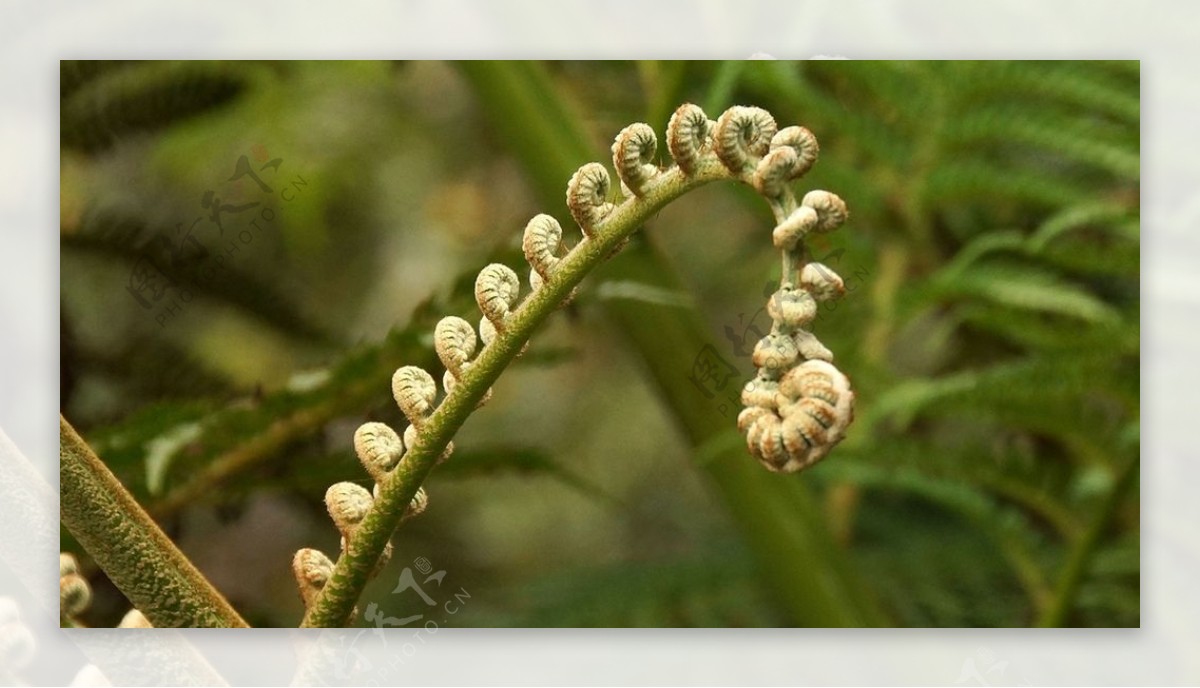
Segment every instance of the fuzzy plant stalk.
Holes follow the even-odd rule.
[[[613,160],[625,199],[610,200],[610,176],[605,166],[592,162],[580,168],[567,184],[567,204],[583,238],[563,255],[562,227],[550,215],[536,215],[526,227],[522,248],[532,268],[528,279],[531,293],[519,303],[520,280],[509,267],[491,264],[480,273],[475,292],[483,315],[478,335],[467,321],[453,316],[443,319],[435,332],[435,347],[446,369],[441,402],[432,375],[408,365],[393,376],[393,394],[411,425],[402,435],[375,422],[359,429],[355,443],[358,456],[377,483],[373,494],[335,485],[326,496],[331,516],[342,532],[342,552],[335,563],[317,550],[300,550],[293,563],[306,611],[302,626],[341,627],[351,622],[359,595],[390,545],[390,536],[405,517],[426,504],[422,484],[435,465],[449,455],[454,434],[487,396],[504,369],[523,351],[535,329],[572,296],[582,279],[622,247],[632,233],[670,202],[700,186],[717,181],[741,181],[765,197],[777,216],[776,246],[782,246],[785,271],[781,288],[812,299],[836,297],[841,279],[804,273],[802,240],[809,231],[829,231],[845,220],[845,205],[826,191],[797,203],[789,186],[812,166],[817,154],[815,137],[801,126],[779,130],[770,114],[758,108],[734,107],[713,122],[699,107],[686,103],[676,111],[667,127],[667,145],[675,164],[663,169],[657,165],[657,137],[649,124],[633,124],[621,131],[613,145]],[[774,471],[795,471],[812,464],[840,440],[851,418],[853,397],[847,380],[830,363],[832,356],[804,327],[813,317],[793,314],[796,297],[779,301],[786,311],[755,358],[761,379],[777,386],[791,370],[801,368],[780,398],[767,398],[762,384],[748,389],[747,410],[740,419],[752,454]],[[812,419],[786,437],[775,430],[798,413]],[[793,346],[781,356],[769,346],[787,347],[784,338]],[[477,338],[485,345],[476,356]]]
[[[162,531],[65,419],[60,416],[60,509],[62,522],[120,590],[155,627],[247,627],[246,623],[233,608]],[[73,561],[64,558],[60,563],[65,616],[70,617],[87,605]]]

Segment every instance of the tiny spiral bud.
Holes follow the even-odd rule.
[[[799,357],[799,353],[792,338],[788,335],[781,333],[771,333],[761,339],[756,345],[752,355],[752,362],[770,379],[776,379],[793,366]]]
[[[495,325],[485,316],[480,320],[479,327],[479,336],[484,346],[490,345],[497,335],[497,331]]]
[[[520,286],[518,277],[512,269],[502,264],[494,263],[485,267],[478,275],[475,285],[475,297],[481,312],[499,329],[503,329],[503,321],[517,302]]]
[[[845,287],[843,279],[833,271],[821,263],[814,262],[808,264],[802,269],[800,279],[801,285],[819,301],[835,300],[845,294]]]
[[[801,411],[795,411],[783,419],[781,426],[783,440],[787,455],[782,462],[776,461],[767,467],[780,472],[790,472],[788,467],[795,459],[798,469],[814,462],[827,451],[827,439],[825,430],[815,419]]]
[[[768,299],[767,309],[769,317],[783,329],[792,330],[806,326],[815,318],[817,311],[817,305],[812,295],[801,289],[797,289],[789,285],[785,285]]]
[[[292,569],[302,598],[306,608],[311,607],[317,596],[333,574],[334,564],[326,555],[318,550],[308,548],[304,548],[297,551],[293,558]]]
[[[380,480],[399,463],[404,454],[404,445],[397,433],[385,423],[369,422],[362,425],[356,430],[353,441],[355,452],[369,475],[376,480]]]
[[[725,111],[717,121],[713,134],[714,147],[722,163],[731,173],[740,174],[760,157],[766,154],[770,148],[770,143],[777,131],[777,125],[773,117],[764,109],[753,107],[735,106]]]
[[[790,458],[785,437],[784,425],[779,418],[773,414],[771,416],[762,418],[755,422],[761,427],[758,437],[759,454],[763,462],[769,465],[778,465],[785,462]]]
[[[653,160],[657,151],[657,140],[654,130],[646,123],[635,123],[624,128],[617,136],[612,146],[614,166],[621,181],[636,196],[641,196],[644,192],[647,184],[658,175],[659,171]]]
[[[433,406],[437,393],[437,387],[431,375],[423,369],[416,366],[404,366],[396,371],[393,377],[392,384],[393,395],[399,407],[411,423],[418,424],[424,420],[433,410]]]
[[[529,275],[529,282],[532,291],[537,291],[545,284],[545,280],[534,268]]]
[[[807,361],[788,372],[780,383],[779,391],[793,400],[809,397],[819,399],[836,406],[845,406],[848,400],[852,402],[853,398],[848,378],[830,363],[822,361]]]
[[[777,405],[778,382],[760,375],[749,381],[743,388],[741,395],[741,402],[748,407],[761,407],[771,409],[775,409]]]
[[[773,464],[779,461],[778,453],[783,449],[782,431],[780,418],[774,412],[759,417],[751,424],[746,434],[747,445],[752,455],[765,463]]]
[[[798,179],[808,172],[815,163],[819,154],[819,147],[816,137],[806,128],[798,126],[789,126],[779,131],[771,140],[770,146],[772,150],[784,147],[791,147],[797,153],[797,160],[791,170],[791,180]]]
[[[789,147],[784,147],[772,150],[760,160],[755,170],[752,180],[753,187],[762,195],[769,198],[775,198],[781,195],[788,187],[788,183],[792,176],[792,171],[797,162],[797,156],[795,150]]]
[[[402,522],[420,515],[427,509],[429,501],[428,495],[426,491],[423,487],[419,487],[406,509],[402,517]]]
[[[60,553],[60,577],[74,573],[78,573],[78,564],[76,559],[72,554],[63,552],[65,553]]]
[[[812,360],[814,359],[829,362],[833,362],[833,354],[828,348],[824,346],[814,334],[806,330],[800,329],[793,334],[793,338],[801,357],[806,360]]]
[[[348,538],[367,514],[374,502],[370,491],[356,483],[346,482],[339,482],[331,486],[326,492],[325,499],[328,512],[335,525],[342,534],[344,538]]]
[[[829,191],[815,190],[806,194],[802,200],[802,206],[813,208],[818,216],[818,220],[814,229],[819,232],[830,232],[841,226],[848,219],[848,210],[844,200]]]
[[[153,626],[143,613],[135,608],[127,612],[123,617],[117,627],[120,628],[153,628]]]
[[[701,157],[709,146],[709,140],[712,124],[703,110],[694,104],[688,103],[679,107],[670,118],[667,129],[667,144],[672,157],[685,174],[693,174]]]
[[[84,612],[89,605],[92,598],[92,592],[87,580],[77,573],[70,573],[60,577],[60,612],[67,617],[74,617]]]
[[[771,409],[759,406],[748,406],[739,413],[737,420],[737,426],[740,433],[746,433],[752,424],[762,417],[774,413]]]
[[[456,316],[449,316],[441,319],[435,327],[434,338],[434,346],[436,352],[446,369],[457,377],[474,355],[477,347],[477,338],[473,327],[465,320]]]
[[[581,228],[585,236],[591,236],[596,225],[613,209],[614,205],[607,201],[610,185],[609,174],[603,165],[594,162],[586,164],[575,172],[569,181],[567,189],[567,205],[573,217]]]
[[[522,249],[527,261],[540,276],[547,276],[559,261],[558,253],[562,240],[562,228],[556,219],[549,215],[539,214],[530,220],[525,229],[522,242]]]
[[[819,222],[819,217],[816,210],[806,205],[802,205],[794,211],[781,223],[773,230],[772,237],[774,246],[780,250],[789,251],[794,251],[803,238],[811,231],[816,228]]]

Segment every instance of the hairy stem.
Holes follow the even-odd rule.
[[[246,623],[232,607],[161,530],[66,420],[60,416],[60,451],[61,519],[67,528],[127,598],[157,627],[247,627]]]

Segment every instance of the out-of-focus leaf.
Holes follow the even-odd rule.
[[[62,236],[62,249],[118,259],[132,271],[140,264],[169,277],[175,284],[168,293],[170,298],[175,298],[175,288],[184,289],[197,296],[232,305],[287,333],[313,341],[330,342],[330,335],[300,310],[291,296],[278,288],[271,280],[262,278],[252,269],[241,269],[233,262],[223,263],[219,278],[213,278],[211,257],[218,251],[190,252],[180,256],[173,255],[170,234],[163,232],[157,233],[142,219],[101,210],[90,215],[79,230]],[[113,298],[133,299],[118,286]],[[147,319],[153,318],[155,311],[145,311]]]
[[[900,624],[913,627],[1011,627],[1029,625],[1032,609],[1016,575],[993,539],[979,536],[977,524],[942,508],[914,505],[913,500],[884,491],[874,490],[868,494],[877,508],[863,512],[855,551],[861,564],[872,571],[871,581]]]
[[[184,428],[196,426],[218,409],[218,404],[210,400],[197,400],[152,404],[116,425],[102,428],[88,433],[88,442],[109,467],[120,476],[126,487],[138,497],[147,497],[152,492],[148,483],[149,468],[145,463],[155,443],[161,443],[164,438],[176,435]],[[173,456],[173,452],[160,458],[159,462],[163,464],[159,470],[164,472]]]
[[[217,61],[137,61],[91,68],[63,65],[63,72],[72,76],[65,85],[61,107],[61,135],[63,145],[94,153],[104,150],[131,133],[161,129],[187,117],[194,116],[229,102],[252,84],[254,70],[245,63]]]
[[[1089,322],[1110,325],[1119,322],[1119,315],[1114,308],[1076,284],[1060,278],[1047,271],[1021,265],[988,264],[975,266],[946,278],[934,280],[931,290],[935,296],[947,299],[975,299],[992,302],[1013,308],[1068,316]]]
[[[979,370],[970,370],[936,379],[911,380],[895,385],[872,405],[865,421],[871,425],[890,417],[900,429],[909,427],[916,418],[927,415],[967,417],[1008,424],[1052,434],[1073,436],[1092,442],[1098,441],[1097,430],[1112,425],[1110,418],[1112,410],[1103,400],[1125,403],[1136,402],[1136,367],[1122,366],[1105,357],[1065,356],[1026,359],[1002,364]]]

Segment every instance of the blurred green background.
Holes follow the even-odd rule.
[[[433,324],[444,314],[478,319],[470,289],[479,267],[496,260],[521,270],[520,231],[538,211],[556,215],[575,241],[562,196],[570,172],[589,159],[609,162],[610,139],[628,122],[647,121],[661,134],[676,105],[697,102],[714,118],[730,104],[756,105],[816,133],[823,155],[796,190],[829,189],[848,201],[851,220],[809,246],[846,280],[850,292],[814,326],[858,391],[857,420],[830,458],[799,475],[772,475],[757,465],[734,428],[736,391],[753,373],[748,350],[769,327],[764,290],[779,274],[769,209],[748,189],[728,184],[699,189],[660,212],[620,255],[588,279],[571,307],[555,315],[456,438],[457,453],[428,480],[431,508],[396,532],[396,556],[359,602],[364,626],[527,626],[1139,626],[1139,65],[1135,62],[833,62],[63,62],[61,66],[62,412],[254,626],[295,626],[303,613],[289,567],[295,549],[311,545],[335,556],[339,537],[324,512],[323,491],[338,479],[369,483],[350,450],[353,430],[368,419],[405,427],[388,389],[394,368],[418,363],[441,375],[430,345]],[[85,623],[113,626],[128,605],[85,557],[97,595]],[[697,359],[716,355],[735,371],[722,391],[693,383]],[[397,583],[407,566],[428,599]],[[83,553],[64,530],[63,550]]]

